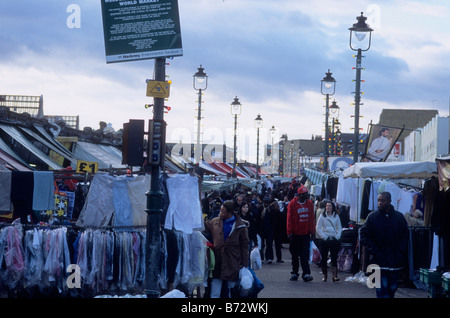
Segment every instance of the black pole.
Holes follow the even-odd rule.
[[[237,162],[237,115],[235,115],[234,124],[234,159],[232,173],[232,178],[237,178],[236,168]]]
[[[329,94],[326,94],[326,108],[325,127],[325,131],[324,156],[324,170],[327,171],[328,169],[328,159],[329,155],[328,146],[329,124]]]
[[[202,97],[202,89],[199,89],[198,96],[198,106],[197,125],[198,125],[197,130],[197,141],[196,145],[195,158],[197,167],[198,169],[199,167],[199,163],[200,163],[202,159],[202,155],[203,147],[200,140],[201,132],[201,117]],[[196,171],[198,172],[200,170],[199,169]]]
[[[160,187],[160,165],[151,165],[151,179],[150,190],[146,193],[147,199],[147,205],[146,209],[147,217],[146,248],[145,271],[145,292],[148,298],[157,298],[161,295],[158,286],[158,282],[160,270],[161,246],[161,230],[160,226],[161,222],[162,202],[163,193]],[[164,98],[154,98],[154,108],[153,121],[163,121],[164,113]],[[155,81],[165,81],[165,58],[157,58],[155,61]],[[165,143],[163,141],[161,154],[164,154]],[[164,155],[161,159],[162,165],[164,161]]]
[[[259,130],[261,129],[257,128],[257,158],[256,167],[257,171],[256,175],[256,179],[259,179]]]
[[[362,53],[362,49],[358,49],[356,65],[356,69],[355,92],[355,127],[353,144],[354,152],[353,157],[354,163],[358,163],[359,151],[358,147],[359,145],[359,133],[360,129],[359,127],[360,109],[361,91],[360,93],[361,75]]]

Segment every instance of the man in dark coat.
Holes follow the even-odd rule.
[[[377,297],[382,298],[393,298],[398,286],[397,283],[399,273],[407,263],[409,231],[407,223],[403,215],[399,212],[394,210],[394,208],[391,204],[391,194],[388,192],[381,192],[378,197],[378,210],[371,212],[368,216],[360,232],[361,238],[361,243],[365,246],[371,256],[369,264],[378,265],[380,272],[381,280],[376,290]]]

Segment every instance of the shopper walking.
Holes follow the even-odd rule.
[[[336,207],[334,203],[328,200],[325,205],[325,211],[319,216],[316,228],[316,237],[319,242],[318,246],[321,256],[321,260],[320,264],[323,276],[321,281],[327,282],[327,272],[328,267],[327,263],[328,259],[328,255],[330,252],[332,279],[333,283],[339,280],[337,275],[338,271],[337,264],[337,258],[340,247],[340,239],[342,231],[341,221],[336,211]]]
[[[205,222],[205,232],[211,234],[215,260],[215,267],[213,271],[213,277],[211,281],[211,289],[210,287],[211,298],[220,298],[223,281],[226,282],[228,291],[227,298],[234,298],[238,297],[237,289],[239,280],[239,272],[242,267],[248,267],[249,263],[249,240],[248,235],[247,222],[242,220],[240,216],[234,212],[234,203],[228,199],[222,204],[219,216],[211,220]]]
[[[361,238],[361,242],[367,249],[371,257],[369,264],[378,265],[380,269],[381,278],[380,287],[376,289],[376,294],[378,298],[393,298],[398,287],[398,277],[400,272],[407,263],[409,231],[407,223],[402,213],[395,211],[391,203],[391,194],[388,192],[383,192],[378,195],[377,201],[378,203],[378,210],[371,212],[368,216],[360,231]]]
[[[283,235],[285,232],[286,226],[283,227],[283,216],[280,211],[280,207],[277,201],[275,201],[270,204],[269,208],[271,212],[272,216],[273,224],[273,234],[275,250],[275,254],[277,259],[277,263],[284,263],[282,256],[282,245]]]
[[[238,209],[238,214],[241,218],[243,220],[247,221],[248,223],[249,247],[249,251],[251,252],[251,251],[254,247],[258,247],[258,243],[257,236],[255,220],[254,215],[250,212],[249,205],[246,201],[242,201]]]
[[[311,281],[312,279],[309,263],[310,245],[310,241],[314,238],[315,230],[315,222],[313,202],[309,198],[308,189],[303,185],[298,188],[298,197],[293,198],[288,205],[287,210],[287,234],[290,240],[290,244],[289,249],[292,256],[292,270],[290,280],[298,280],[299,274],[299,266],[301,263],[302,271],[302,279],[306,282]]]
[[[269,196],[265,196],[263,200],[263,206],[259,213],[260,220],[259,222],[261,226],[261,237],[262,241],[261,245],[261,251],[265,259],[267,264],[272,264],[274,256],[273,250],[274,234],[275,218],[276,216],[274,210],[270,208],[272,201]]]

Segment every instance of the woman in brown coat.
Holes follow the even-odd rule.
[[[234,211],[234,203],[231,201],[225,201],[221,207],[219,216],[210,220],[205,223],[206,232],[211,234],[215,259],[215,267],[213,273],[213,278],[211,282],[211,298],[220,298],[223,280],[227,282],[228,292],[228,297],[238,296],[231,292],[237,289],[239,281],[239,272],[242,267],[247,267],[249,260],[249,240],[247,227],[248,223],[240,218]]]

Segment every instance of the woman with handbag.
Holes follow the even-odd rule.
[[[337,276],[338,269],[337,268],[337,257],[340,247],[340,239],[342,231],[341,222],[339,216],[336,212],[336,207],[334,203],[328,200],[325,207],[325,210],[319,217],[316,228],[316,237],[320,239],[319,249],[321,256],[321,260],[320,264],[323,276],[322,281],[327,282],[327,267],[328,253],[330,252],[332,276],[332,281],[335,282],[339,280]]]

